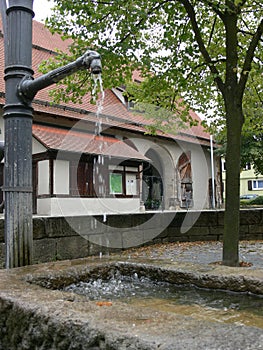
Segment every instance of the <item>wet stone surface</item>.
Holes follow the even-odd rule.
[[[235,320],[231,319],[237,301],[231,302],[220,311],[222,319],[217,321],[207,310],[201,314],[199,303],[194,302],[190,309],[188,304],[168,305],[160,301],[160,294],[149,303],[143,298],[128,302],[121,299],[93,298],[62,290],[67,286],[82,280],[106,279],[118,270],[121,275],[136,275],[140,278],[149,278],[164,282],[195,285],[199,288],[208,288],[225,289],[242,292],[242,299],[248,292],[263,295],[263,269],[251,268],[234,268],[189,262],[176,261],[165,254],[159,259],[145,255],[144,259],[140,257],[141,251],[133,259],[131,254],[125,257],[95,258],[72,260],[37,265],[0,272],[0,350],[23,349],[50,349],[67,350],[80,349],[123,350],[139,349],[159,350],[194,349],[207,350],[219,349],[230,350],[263,349],[263,338],[262,319],[260,315],[252,317],[254,323],[243,324],[237,315]],[[258,302],[263,305],[263,299],[258,298]],[[228,316],[228,322],[223,321]]]
[[[134,248],[123,252],[122,256],[130,258],[146,258],[167,259],[178,262],[186,262],[202,264],[210,264],[222,261],[222,248],[223,250],[222,242],[216,241],[212,241],[210,242],[192,242],[172,243],[151,245],[140,248]],[[256,241],[240,241],[239,250],[239,255],[240,261],[249,264],[253,269],[263,268],[263,241],[258,240]]]

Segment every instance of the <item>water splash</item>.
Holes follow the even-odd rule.
[[[166,282],[157,282],[145,276],[139,276],[136,272],[129,276],[124,276],[118,271],[111,271],[108,281],[101,278],[77,282],[62,289],[67,292],[74,293],[85,296],[88,300],[120,300],[136,307],[145,308],[151,308],[157,311],[166,311],[193,317],[203,320],[209,320],[213,322],[233,323],[243,325],[253,326],[263,328],[263,320],[262,297],[254,295],[249,295],[231,292],[226,292],[218,290],[212,290],[195,288],[190,285],[177,285]]]

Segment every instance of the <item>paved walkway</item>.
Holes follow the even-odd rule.
[[[134,248],[127,251],[123,252],[122,256],[129,256],[132,258],[141,257],[165,259],[170,259],[179,262],[194,262],[202,264],[209,264],[222,261],[222,251],[223,247],[222,242],[186,242],[184,243],[174,243],[160,244],[139,248]],[[252,266],[246,266],[251,269],[259,269],[263,268],[263,241],[240,241],[239,260],[244,263],[244,266],[250,265]]]

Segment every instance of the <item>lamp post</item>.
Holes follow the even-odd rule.
[[[6,23],[4,36],[5,40],[5,86],[6,100],[4,108],[5,143],[4,184],[3,189],[5,196],[5,233],[6,255],[6,269],[10,268],[32,264],[33,237],[32,226],[32,128],[33,110],[31,102],[38,91],[55,83],[80,69],[90,69],[95,75],[101,72],[100,55],[94,51],[88,51],[77,60],[63,67],[58,68],[34,80],[32,66],[32,34],[33,0],[9,0],[5,18],[2,21]]]
[[[6,98],[4,110],[5,144],[4,181],[3,189],[5,200],[5,233],[6,255],[6,268],[10,268],[27,265],[32,263],[33,238],[32,235],[32,120],[33,112],[32,107],[28,104],[23,104],[16,93],[17,87],[22,78],[26,75],[32,75],[32,34],[33,0],[9,0],[9,5],[6,12],[6,19],[5,47],[7,51],[5,54],[5,98]]]

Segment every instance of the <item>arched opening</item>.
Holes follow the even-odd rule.
[[[179,179],[179,185],[178,198],[180,205],[180,207],[189,209],[188,208],[193,206],[193,192],[192,179],[191,158],[191,152],[189,151],[181,154],[179,158],[177,166]]]
[[[162,167],[160,160],[157,153],[153,149],[149,149],[145,155],[147,157],[151,159],[153,163],[143,164],[143,171],[142,194],[142,198],[146,210],[155,210],[163,208],[163,182],[162,178],[163,174]]]

